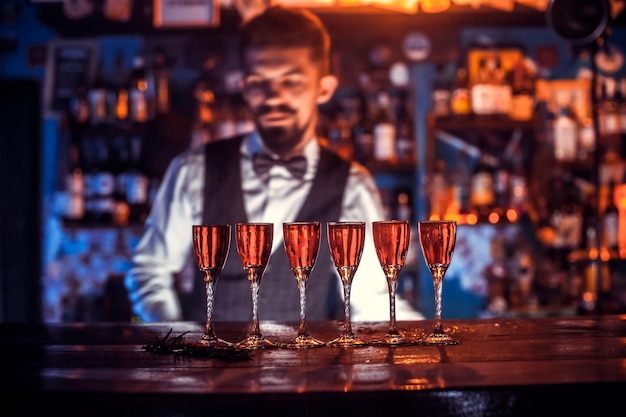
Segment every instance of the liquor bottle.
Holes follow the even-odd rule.
[[[157,48],[154,53],[154,65],[152,69],[152,78],[154,85],[154,98],[153,102],[155,107],[154,114],[165,114],[169,112],[170,106],[169,72],[168,61],[165,51],[161,48]]]
[[[114,60],[114,118],[118,121],[124,121],[128,120],[129,116],[130,101],[129,98],[129,84],[128,75],[126,72],[123,53],[121,51],[117,51]]]
[[[494,96],[495,106],[494,113],[497,118],[508,118],[512,112],[513,106],[513,95],[511,81],[511,73],[504,69],[500,58],[496,57],[493,71],[492,86]]]
[[[353,134],[354,130],[352,125],[354,121],[351,121],[349,115],[343,110],[338,113],[336,120],[337,124],[337,138],[336,149],[339,155],[348,160],[352,160],[355,158],[354,141]]]
[[[192,147],[215,140],[216,136],[215,117],[215,93],[214,91],[216,83],[213,71],[216,64],[214,58],[208,58],[205,62],[201,72],[193,87],[193,95],[195,100],[196,108],[194,124],[194,130],[192,136]]]
[[[525,57],[520,57],[513,67],[511,76],[512,80],[512,105],[510,115],[511,119],[524,121],[532,119],[534,107],[534,84],[532,75],[526,65]]]
[[[494,187],[495,203],[491,211],[489,221],[492,223],[504,223],[508,222],[507,211],[510,207],[510,181],[509,168],[501,163],[494,172]]]
[[[484,58],[479,60],[476,81],[472,86],[470,92],[472,113],[479,118],[492,118],[496,111],[496,100],[493,87],[492,71],[489,69],[488,60]]]
[[[127,186],[126,193],[126,198],[129,208],[129,219],[131,223],[143,223],[149,211],[149,181],[147,177],[141,169],[140,164],[142,145],[142,138],[138,136],[133,136],[130,140],[129,144],[130,148],[130,161],[126,177],[126,182]]]
[[[397,164],[396,137],[396,127],[395,118],[391,106],[391,100],[388,92],[383,90],[378,92],[377,99],[377,110],[374,119],[373,131],[374,139],[374,157],[376,161],[391,164]]]
[[[583,162],[588,161],[591,159],[596,148],[596,136],[595,127],[591,115],[585,115],[580,119],[578,138],[578,160]]]
[[[109,118],[111,95],[110,89],[107,82],[103,63],[99,61],[93,81],[88,92],[90,123],[95,126],[108,122]]]
[[[446,214],[449,202],[449,193],[448,182],[446,176],[446,165],[445,161],[441,159],[436,159],[433,171],[429,176],[427,188],[430,199],[430,219],[444,219]]]
[[[95,149],[95,164],[91,179],[91,220],[97,223],[104,224],[109,224],[112,222],[115,204],[114,199],[115,179],[111,170],[109,156],[109,149],[106,140],[102,137],[97,136],[93,138]]]
[[[622,259],[626,258],[626,171],[624,171],[622,181],[616,186],[614,195],[615,203],[619,211],[618,220],[618,249],[619,255]]]
[[[478,222],[486,222],[492,209],[495,204],[494,170],[492,165],[488,161],[486,154],[481,154],[480,158],[473,171],[471,178],[471,185],[470,198],[471,208],[477,217]]]
[[[231,99],[229,96],[225,96],[220,99],[216,109],[215,126],[216,124],[216,139],[223,139],[232,138],[236,133],[236,122],[231,103]]]
[[[519,146],[517,146],[513,154],[512,166],[509,181],[510,194],[509,195],[510,199],[509,204],[510,209],[514,211],[509,214],[507,212],[507,217],[514,216],[516,220],[520,214],[525,213],[529,210],[528,201],[528,188],[527,179],[525,173],[523,154]]]
[[[451,211],[455,214],[459,214],[459,222],[463,223],[470,210],[471,173],[469,169],[469,162],[466,154],[462,151],[457,152],[457,165],[452,176],[452,206]]]
[[[127,175],[127,170],[130,162],[130,158],[128,146],[128,138],[122,135],[117,135],[111,139],[110,154],[110,165],[115,184],[113,196],[114,203],[113,218],[113,223],[117,225],[127,225],[129,218],[129,210],[126,193],[128,176]]]
[[[445,117],[450,115],[451,101],[451,91],[446,75],[445,66],[442,64],[437,64],[437,73],[433,84],[432,101],[432,111],[434,115],[441,117]]]
[[[469,80],[467,68],[462,65],[458,65],[456,72],[455,79],[450,96],[450,111],[452,116],[456,118],[463,118],[468,117],[471,113],[471,96],[469,86]]]
[[[619,123],[621,146],[621,156],[622,160],[626,160],[626,77],[622,77],[620,81],[620,92],[618,106]]]
[[[399,220],[408,221],[412,221],[413,217],[413,210],[410,202],[410,198],[407,192],[402,191],[397,194],[396,214],[395,218]]]
[[[578,137],[579,128],[577,122],[571,114],[568,107],[562,106],[558,115],[554,121],[553,126],[554,155],[557,161],[568,162],[573,162],[577,159],[578,153],[577,147],[579,142]]]
[[[61,215],[66,221],[74,221],[83,219],[85,214],[84,209],[84,177],[80,162],[80,150],[77,144],[70,144],[70,163],[69,170],[65,179],[65,191],[67,195],[67,201],[63,208]]]
[[[406,92],[402,91],[399,96],[399,106],[397,114],[396,127],[396,139],[397,155],[399,164],[405,166],[411,166],[415,164],[416,160],[416,144],[414,124]]]
[[[130,106],[130,120],[136,124],[141,125],[148,121],[149,115],[149,100],[148,95],[149,85],[143,56],[139,55],[135,55],[133,67],[131,74],[131,81],[129,90]]]
[[[612,179],[609,183],[602,223],[603,227],[602,234],[603,232],[603,244],[610,250],[615,250],[618,248],[619,216],[619,211],[615,201],[615,191],[616,185],[615,180]]]
[[[85,127],[89,121],[89,110],[90,108],[89,103],[87,79],[81,78],[77,83],[74,93],[69,102],[69,118],[73,125],[77,128]]]
[[[616,83],[614,78],[609,77],[604,79],[601,90],[602,96],[598,104],[598,122],[599,138],[602,148],[602,161],[606,163],[610,163],[618,161],[621,157],[621,144],[618,108],[618,104],[615,96],[616,92]]]

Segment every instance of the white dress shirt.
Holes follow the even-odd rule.
[[[133,254],[133,266],[126,276],[126,283],[135,314],[144,321],[157,321],[180,320],[182,316],[181,308],[175,291],[173,274],[182,270],[191,257],[192,244],[191,233],[192,225],[202,223],[204,200],[204,152],[201,148],[188,151],[174,158],[168,167],[146,223],[145,231]],[[312,185],[320,155],[320,146],[317,140],[312,140],[305,146],[303,153],[307,160],[307,171],[302,179],[293,177],[285,167],[276,164],[263,176],[257,175],[252,166],[252,155],[259,150],[271,154],[265,147],[256,133],[251,133],[243,140],[241,148],[241,176],[245,208],[249,222],[274,222],[273,251],[283,250],[282,223],[294,220]],[[385,219],[380,196],[372,175],[361,165],[353,161],[345,190],[340,221],[365,221],[367,226],[365,244],[361,262],[354,278],[351,290],[351,316],[353,321],[389,321],[389,295],[385,277],[376,255],[371,234],[371,222]],[[398,320],[419,320],[424,318],[406,300],[397,297],[396,310]],[[343,294],[341,283],[337,274],[337,284]],[[330,250],[322,246],[319,250]]]

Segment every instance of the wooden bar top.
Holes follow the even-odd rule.
[[[626,406],[618,391],[626,387],[626,316],[609,315],[511,319],[444,320],[445,327],[462,341],[460,345],[379,347],[253,350],[245,360],[235,361],[146,351],[144,346],[171,331],[171,336],[183,335],[187,342],[199,341],[204,329],[203,324],[190,322],[150,323],[0,324],[1,388],[8,406],[11,402],[25,410],[51,406],[54,415],[166,415],[170,416],[229,415],[352,416],[389,415],[396,412],[416,415],[449,416],[553,416],[579,415],[588,411],[590,415],[626,415]],[[297,323],[261,322],[261,329],[266,338],[285,343],[297,334]],[[327,341],[340,335],[341,322],[310,322],[307,329],[312,336]],[[230,341],[238,341],[247,334],[249,323],[216,323],[216,335]],[[388,323],[353,323],[354,333],[368,342],[386,333]],[[432,328],[432,320],[399,323],[399,329],[416,338]]]

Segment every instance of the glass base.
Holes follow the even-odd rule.
[[[222,339],[217,337],[212,337],[205,335],[198,341],[199,344],[203,346],[218,347],[233,347],[233,343]]]
[[[432,333],[418,340],[418,344],[423,345],[455,345],[460,344],[460,341],[445,333]]]
[[[326,345],[330,347],[361,347],[368,346],[368,343],[363,340],[358,338],[353,334],[342,334],[341,336],[328,342]]]
[[[383,338],[372,341],[371,344],[377,346],[405,346],[414,345],[418,344],[419,340],[409,339],[405,337],[400,333],[392,332],[394,333],[387,333]]]
[[[326,346],[325,342],[314,338],[308,335],[300,335],[291,341],[281,346],[285,348],[296,349],[304,349],[321,347]]]
[[[259,349],[276,348],[280,347],[280,345],[267,339],[261,335],[249,335],[247,338],[235,344],[234,343],[234,347],[248,349]]]

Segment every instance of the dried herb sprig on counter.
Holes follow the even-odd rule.
[[[234,347],[216,347],[186,342],[184,335],[189,332],[185,332],[177,336],[171,336],[172,330],[171,328],[166,335],[162,337],[156,337],[154,341],[145,344],[141,346],[144,350],[155,353],[175,354],[193,357],[216,359],[234,362],[241,361],[250,360],[251,356],[251,350]]]

